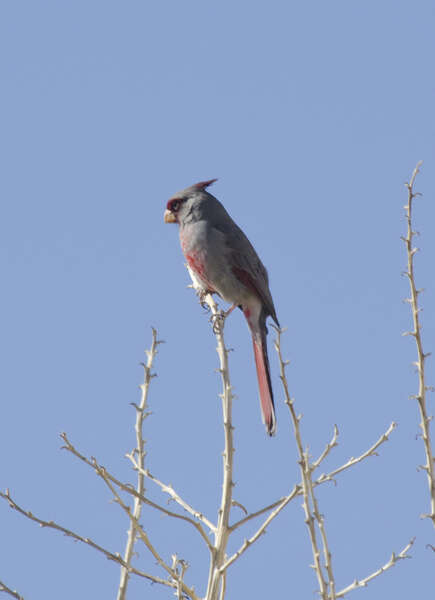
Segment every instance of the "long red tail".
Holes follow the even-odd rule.
[[[267,433],[271,436],[275,434],[276,428],[276,421],[273,396],[270,374],[269,360],[268,360],[266,336],[266,328],[264,324],[258,332],[253,333],[253,344],[256,367],[259,387],[260,401],[263,421],[266,427]]]

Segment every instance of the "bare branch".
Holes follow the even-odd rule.
[[[351,457],[348,462],[328,473],[320,475],[314,482],[315,486],[328,481],[333,481],[336,475],[347,469],[352,467],[371,456],[377,456],[376,450],[384,443],[388,440],[391,433],[398,425],[393,421],[388,428],[374,444],[365,452],[355,458]]]
[[[152,341],[150,350],[147,353],[147,363],[143,365],[144,369],[144,383],[140,386],[141,392],[141,399],[139,405],[135,406],[136,410],[136,420],[135,424],[136,442],[136,447],[134,451],[137,457],[138,463],[143,470],[145,459],[145,442],[143,438],[143,421],[147,417],[148,397],[149,388],[151,380],[151,371],[154,359],[157,353],[157,348],[160,342],[157,339],[157,331],[152,327]],[[117,600],[125,600],[126,596],[130,572],[129,569],[132,560],[136,538],[136,530],[135,523],[140,519],[143,503],[140,497],[144,495],[144,475],[139,471],[137,471],[137,481],[136,490],[139,495],[134,498],[133,512],[134,520],[130,519],[130,527],[127,538],[126,546],[124,554],[124,561],[127,566],[121,568],[120,580],[117,597]]]
[[[299,456],[299,462],[302,480],[303,506],[305,514],[305,522],[307,526],[311,543],[314,562],[313,566],[316,574],[320,590],[320,595],[323,600],[335,600],[335,583],[331,563],[331,555],[327,544],[326,535],[323,519],[320,515],[318,508],[317,500],[314,495],[314,488],[312,480],[312,468],[310,464],[308,452],[304,451],[299,423],[300,419],[296,413],[293,400],[290,395],[285,370],[286,364],[282,357],[280,341],[281,330],[277,329],[277,337],[275,343],[280,365],[280,374],[285,396],[285,400],[290,412],[293,425],[293,429]],[[323,550],[327,572],[328,580],[326,580],[320,559],[320,553],[315,525],[316,520],[319,527],[323,544]],[[328,448],[322,453],[321,457],[329,452]],[[310,506],[313,505],[313,512]]]
[[[24,600],[24,597],[20,595],[17,591],[10,588],[4,583],[0,581],[0,592],[4,592],[17,599],[18,600]]]
[[[233,475],[233,457],[234,453],[232,415],[232,401],[233,397],[228,364],[228,350],[225,346],[223,334],[224,318],[219,311],[211,295],[206,295],[205,300],[209,307],[215,320],[213,329],[217,340],[217,350],[220,362],[220,369],[223,391],[221,395],[223,416],[225,446],[223,454],[223,478],[221,502],[214,542],[214,550],[211,557],[206,596],[206,600],[215,600],[219,597],[223,598],[225,582],[221,568],[225,561],[228,539],[231,532],[229,522],[232,503]]]
[[[161,568],[162,568],[167,572],[174,583],[173,587],[182,586],[183,593],[193,600],[199,600],[194,591],[193,588],[190,588],[180,580],[179,574],[168,565],[151,542],[147,534],[143,528],[139,523],[131,511],[129,507],[122,499],[110,481],[108,477],[105,477],[104,469],[100,467],[96,467],[101,471],[100,475],[112,493],[115,501],[125,512],[133,524],[137,535],[141,540],[153,556]]]
[[[220,573],[225,573],[228,567],[233,563],[254,543],[265,533],[267,527],[271,522],[283,509],[286,505],[300,493],[300,486],[295,486],[290,494],[283,499],[277,507],[267,518],[253,536],[246,540],[244,542],[240,548],[229,558],[226,561],[220,568]],[[243,523],[240,521],[233,526],[232,529],[237,527]],[[271,508],[267,507],[257,513],[260,514]],[[254,515],[251,515],[241,521],[246,522],[249,518],[253,518]]]
[[[183,591],[183,587],[182,582],[183,582],[185,573],[189,565],[185,560],[179,558],[175,553],[172,557],[172,569],[178,574],[177,587],[176,593],[178,600],[184,600],[186,596]]]
[[[319,584],[322,600],[334,600],[355,588],[360,587],[392,566],[399,560],[406,557],[407,552],[411,546],[412,542],[397,556],[393,554],[392,558],[389,563],[365,579],[354,583],[343,591],[337,593],[335,589],[335,580],[332,566],[330,550],[325,528],[324,518],[319,509],[318,501],[314,492],[316,486],[327,481],[333,480],[334,476],[346,469],[355,465],[370,456],[376,455],[376,451],[379,446],[388,440],[389,436],[397,425],[393,422],[384,434],[365,452],[356,458],[351,458],[347,463],[325,475],[321,475],[317,480],[313,481],[312,474],[336,444],[338,429],[334,426],[334,433],[331,441],[317,460],[310,464],[308,451],[303,449],[299,423],[300,419],[294,409],[293,401],[290,396],[285,371],[286,364],[281,357],[280,338],[281,331],[277,330],[276,348],[279,356],[281,379],[283,384],[286,402],[290,411],[299,455],[302,478],[302,493],[304,498],[303,507],[305,512],[307,525],[311,542],[314,561],[313,567],[316,573]],[[320,560],[320,553],[315,526],[316,522],[319,530],[323,549],[324,567],[326,571],[326,578]]]
[[[107,478],[113,483],[125,492],[140,500],[140,501],[170,517],[186,521],[192,525],[200,534],[209,547],[210,541],[201,524],[186,516],[176,513],[140,494],[129,484],[121,482],[93,457],[90,459],[80,453],[69,440],[66,433],[62,433],[61,437],[64,441],[66,445],[64,448],[80,459],[93,469],[99,475],[99,468],[103,469]],[[146,475],[148,471],[143,471],[144,475]]]
[[[115,562],[126,568],[131,572],[150,581],[172,587],[176,587],[173,582],[148,574],[140,570],[126,564],[119,553],[114,553],[92,541],[90,538],[86,538],[52,521],[46,521],[34,515],[31,511],[27,511],[21,507],[14,501],[10,495],[9,490],[4,493],[0,492],[0,497],[4,499],[8,502],[10,507],[31,520],[36,522],[42,527],[46,527],[60,531],[65,535],[90,546],[106,556],[110,560]]]
[[[397,555],[393,552],[391,557],[389,561],[383,566],[376,571],[365,578],[361,580],[355,580],[353,583],[339,591],[336,595],[336,598],[341,598],[350,592],[358,588],[366,587],[369,582],[380,575],[385,572],[392,567],[398,562],[403,559],[412,558],[407,554],[416,539],[414,537],[401,552]]]
[[[241,526],[247,522],[279,506],[290,496],[292,497],[290,500],[297,496],[300,492],[300,486],[295,486],[291,493],[287,496],[281,498],[271,504],[255,512],[249,514],[245,517],[236,522],[230,527],[231,531],[234,531]]]
[[[330,442],[326,445],[325,449],[320,456],[316,460],[311,463],[311,468],[313,472],[325,459],[334,447],[338,445],[337,441],[339,432],[337,425],[334,425],[334,429],[332,438]]]
[[[147,469],[141,471],[145,476],[156,484],[178,504],[193,516],[209,528],[212,532],[216,532],[216,526],[207,519],[203,514],[192,507],[183,499],[179,495],[170,484],[164,484]],[[128,456],[135,468],[140,470],[136,460],[132,457]],[[198,524],[192,521],[196,526]]]
[[[412,217],[413,201],[419,194],[414,192],[413,185],[423,161],[420,161],[413,171],[410,182],[406,184],[408,195],[408,200],[405,206],[405,217],[407,221],[407,233],[406,238],[401,237],[405,244],[407,253],[407,269],[406,273],[409,282],[411,297],[408,301],[411,308],[413,323],[413,331],[407,332],[414,338],[417,351],[417,360],[414,364],[417,368],[419,386],[418,393],[415,397],[418,403],[421,420],[420,426],[422,433],[426,462],[424,469],[427,475],[430,497],[430,514],[424,515],[430,518],[435,527],[435,480],[434,457],[430,433],[430,418],[427,413],[426,394],[428,387],[425,381],[425,361],[430,353],[424,353],[423,348],[419,315],[421,309],[418,305],[418,295],[421,290],[417,290],[414,271],[414,256],[417,250],[412,245],[413,236],[417,234],[413,229]]]

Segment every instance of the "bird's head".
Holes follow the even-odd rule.
[[[189,187],[175,194],[167,203],[166,209],[164,213],[164,223],[183,223],[188,215],[192,214],[192,210],[204,200],[211,197],[206,190],[207,187],[214,183],[216,179],[200,182]]]

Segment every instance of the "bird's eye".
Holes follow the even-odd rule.
[[[178,210],[180,203],[180,201],[178,200],[174,200],[171,204],[171,210],[172,212],[176,212]]]

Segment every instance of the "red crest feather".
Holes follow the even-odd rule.
[[[218,180],[216,179],[211,179],[211,180],[199,182],[191,186],[197,189],[204,190]]]

